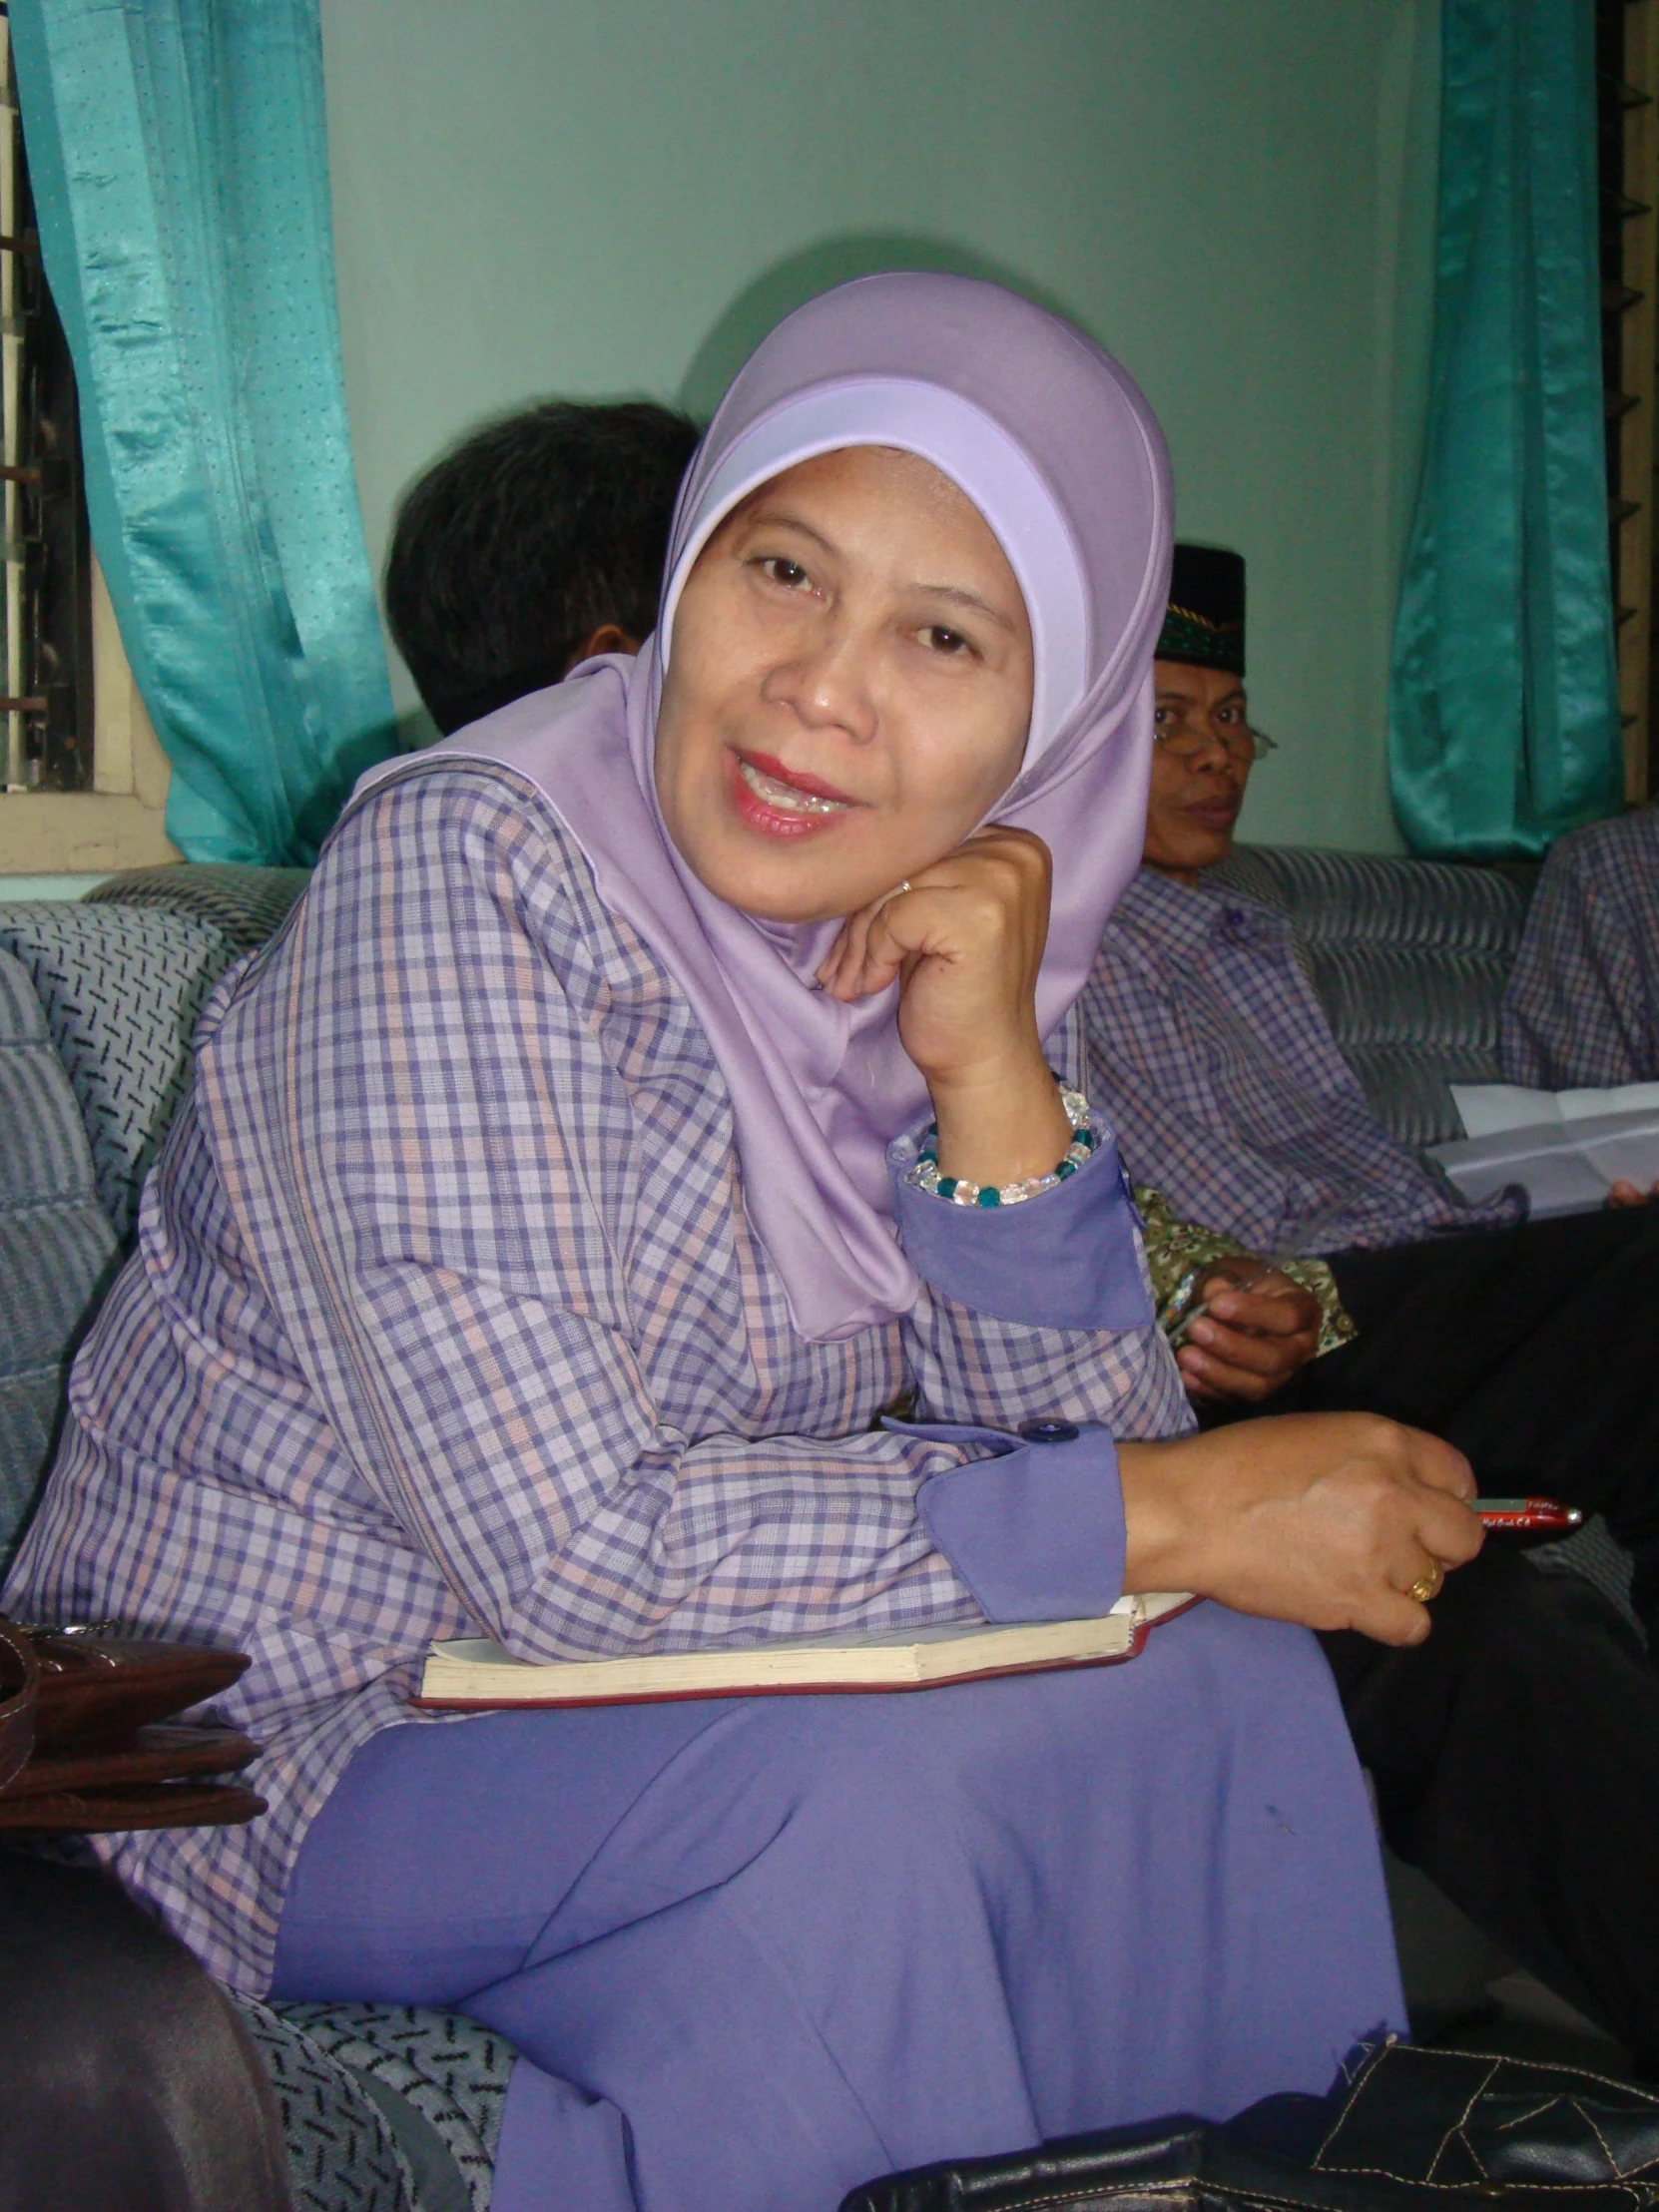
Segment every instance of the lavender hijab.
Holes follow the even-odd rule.
[[[580,844],[606,905],[641,935],[688,994],[730,1089],[748,1218],[783,1282],[796,1331],[810,1341],[843,1339],[910,1309],[919,1283],[894,1236],[884,1148],[927,1107],[926,1086],[897,1041],[897,988],[847,1007],[812,987],[837,925],[781,924],[749,917],[705,888],[671,843],[656,801],[653,741],[679,593],[704,543],[740,499],[794,464],[823,452],[864,443],[911,450],[939,468],[977,505],[1001,544],[1024,593],[1036,650],[1033,719],[1021,772],[993,816],[1041,834],[1054,854],[1053,909],[1036,1001],[1041,1034],[1050,1036],[1081,991],[1108,915],[1138,864],[1143,839],[1151,741],[1151,658],[1166,599],[1172,513],[1165,450],[1150,410],[1122,369],[1073,327],[992,284],[927,274],[864,277],[809,302],[767,337],[728,390],[683,485],[670,544],[662,623],[636,660],[610,657],[458,734],[434,753],[502,763],[531,779]]]

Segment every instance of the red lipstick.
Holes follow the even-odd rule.
[[[758,752],[745,750],[738,757],[767,778],[810,796],[844,805],[858,804],[851,796],[808,773],[789,769],[775,758]]]
[[[772,757],[747,751],[730,755],[729,787],[734,811],[747,827],[779,841],[798,841],[823,831],[858,803],[818,777],[789,769]]]

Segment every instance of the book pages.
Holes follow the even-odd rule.
[[[487,1638],[434,1644],[425,1665],[419,1702],[422,1706],[472,1708],[527,1704],[569,1704],[793,1691],[910,1689],[1010,1672],[1132,1658],[1151,1623],[1184,1609],[1193,1600],[1184,1592],[1126,1597],[1104,1616],[1078,1621],[964,1625],[809,1640],[778,1640],[754,1647],[535,1663],[520,1662]]]

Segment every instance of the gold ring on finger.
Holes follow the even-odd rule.
[[[1409,1587],[1408,1596],[1420,1603],[1427,1603],[1437,1593],[1443,1578],[1442,1570],[1436,1565],[1427,1572],[1417,1577]]]

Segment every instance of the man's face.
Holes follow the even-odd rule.
[[[1155,661],[1155,721],[1159,741],[1154,745],[1144,863],[1187,883],[1196,882],[1199,871],[1227,857],[1253,763],[1245,692],[1237,675],[1181,662]]]

